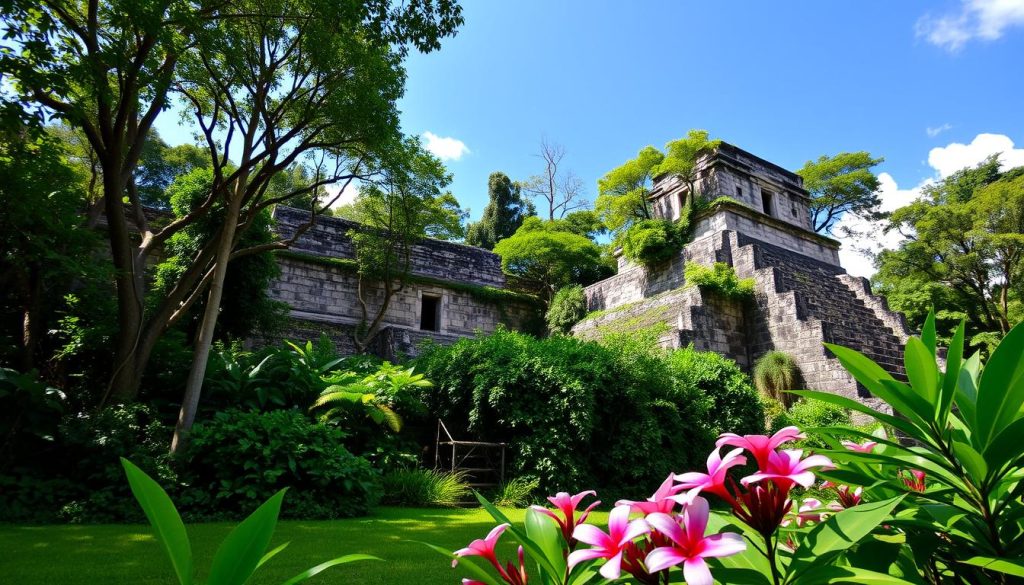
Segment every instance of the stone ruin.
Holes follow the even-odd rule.
[[[524,295],[502,294],[506,284],[499,257],[488,250],[444,241],[425,239],[412,247],[410,277],[404,289],[395,295],[384,317],[384,325],[370,348],[373,353],[392,360],[416,354],[417,348],[427,338],[444,345],[479,332],[489,333],[501,324],[513,329],[530,329],[539,317],[539,306]],[[316,224],[300,236],[290,249],[276,255],[281,274],[270,286],[268,295],[290,306],[288,325],[273,339],[258,339],[257,344],[276,343],[283,339],[315,340],[326,333],[341,354],[355,354],[352,333],[362,320],[354,260],[355,250],[349,232],[360,228],[358,223],[326,216],[317,218]],[[278,233],[287,238],[309,220],[309,212],[277,205],[274,214]],[[383,299],[383,290],[378,286],[365,293],[372,320]]]
[[[724,142],[698,162],[697,192],[716,202],[693,218],[694,238],[678,256],[653,268],[632,263],[620,255],[618,274],[585,288],[589,311],[598,311],[572,328],[574,336],[595,339],[610,331],[632,331],[659,326],[661,345],[671,348],[687,346],[723,354],[747,370],[768,350],[782,350],[795,358],[806,386],[864,400],[868,396],[823,345],[827,342],[851,347],[867,355],[896,377],[904,377],[901,349],[909,334],[903,317],[889,310],[884,299],[873,295],[866,279],[851,276],[839,265],[839,242],[811,231],[808,194],[800,176]],[[504,325],[514,329],[530,329],[540,316],[538,305],[516,295],[493,295],[507,286],[498,256],[482,248],[426,239],[413,248],[411,282],[395,297],[373,351],[388,358],[414,355],[424,338],[444,344]],[[355,352],[350,335],[361,321],[353,259],[356,253],[348,233],[359,225],[339,218],[323,217],[286,252],[277,255],[282,274],[271,286],[269,295],[290,305],[290,325],[279,336],[285,339],[315,339],[325,332],[343,354]],[[729,300],[684,282],[684,265],[689,262],[710,266],[719,261],[732,266],[740,278],[754,278],[756,293],[752,303]],[[656,217],[678,219],[686,199],[687,184],[674,176],[657,179],[651,198]],[[278,231],[286,237],[308,220],[308,212],[280,206],[274,211]],[[383,295],[377,289],[368,295],[374,312]]]
[[[910,334],[902,316],[889,310],[883,298],[873,295],[867,279],[851,276],[839,265],[839,242],[811,231],[808,196],[800,176],[724,142],[720,147],[699,159],[696,191],[715,203],[693,218],[694,240],[676,257],[653,268],[628,262],[620,253],[618,274],[585,288],[589,311],[600,311],[574,326],[573,335],[594,339],[609,331],[629,331],[659,326],[661,346],[675,348],[693,344],[696,349],[721,352],[748,370],[759,357],[770,350],[781,350],[795,357],[806,387],[864,400],[869,397],[824,346],[825,342],[847,346],[862,352],[896,377],[904,377],[901,348]],[[751,302],[729,301],[712,291],[686,285],[683,266],[689,262],[710,266],[719,261],[732,266],[738,277],[755,279],[755,299]],[[656,217],[679,219],[689,186],[675,176],[657,179],[650,196]]]

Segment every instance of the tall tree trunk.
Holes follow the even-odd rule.
[[[215,260],[214,277],[210,285],[206,304],[198,335],[193,352],[193,361],[186,384],[185,393],[169,451],[175,453],[184,447],[196,416],[204,378],[218,318],[228,266],[233,249],[244,186],[244,182],[239,180],[231,197],[220,234]]]
[[[148,355],[139,355],[139,342],[143,332],[144,308],[144,266],[140,266],[125,219],[123,169],[112,161],[120,161],[121,153],[115,150],[110,153],[108,163],[104,165],[103,181],[105,208],[112,259],[115,270],[115,281],[118,305],[118,334],[115,349],[114,370],[101,406],[111,401],[132,401],[138,394],[142,374],[141,369],[148,360]]]

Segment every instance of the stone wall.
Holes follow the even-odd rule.
[[[501,323],[515,329],[528,328],[537,315],[539,305],[524,296],[499,295],[505,283],[498,256],[484,249],[428,239],[413,247],[410,281],[392,296],[374,352],[384,356],[413,355],[419,342],[428,338],[443,343],[493,330]],[[352,262],[356,253],[347,232],[359,228],[358,224],[337,218],[322,217],[289,250],[277,255],[281,274],[269,287],[269,296],[290,305],[291,325],[281,334],[281,338],[298,339],[316,338],[323,330],[347,353],[355,352],[351,334],[363,320],[358,277]],[[287,238],[308,220],[308,212],[279,206],[275,212],[278,232]],[[377,314],[384,300],[384,289],[377,284],[371,283],[362,293],[370,320]],[[420,329],[425,297],[435,299],[439,305],[436,331]]]

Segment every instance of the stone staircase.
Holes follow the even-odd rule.
[[[854,398],[865,399],[869,396],[842,367],[834,356],[822,344],[829,343],[846,346],[861,352],[898,378],[905,378],[901,350],[909,334],[901,316],[889,311],[883,298],[872,295],[867,280],[850,276],[841,268],[757,240],[733,233],[730,238],[733,249],[734,266],[739,276],[756,278],[758,295],[748,331],[753,359],[774,348],[789,353],[798,360],[807,388],[832,392]]]

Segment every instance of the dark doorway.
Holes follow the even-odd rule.
[[[770,216],[774,216],[773,203],[773,193],[766,191],[762,191],[762,199],[763,209],[764,213]]]
[[[439,297],[423,295],[421,299],[421,315],[420,330],[438,331],[440,322],[440,303],[441,299]]]

